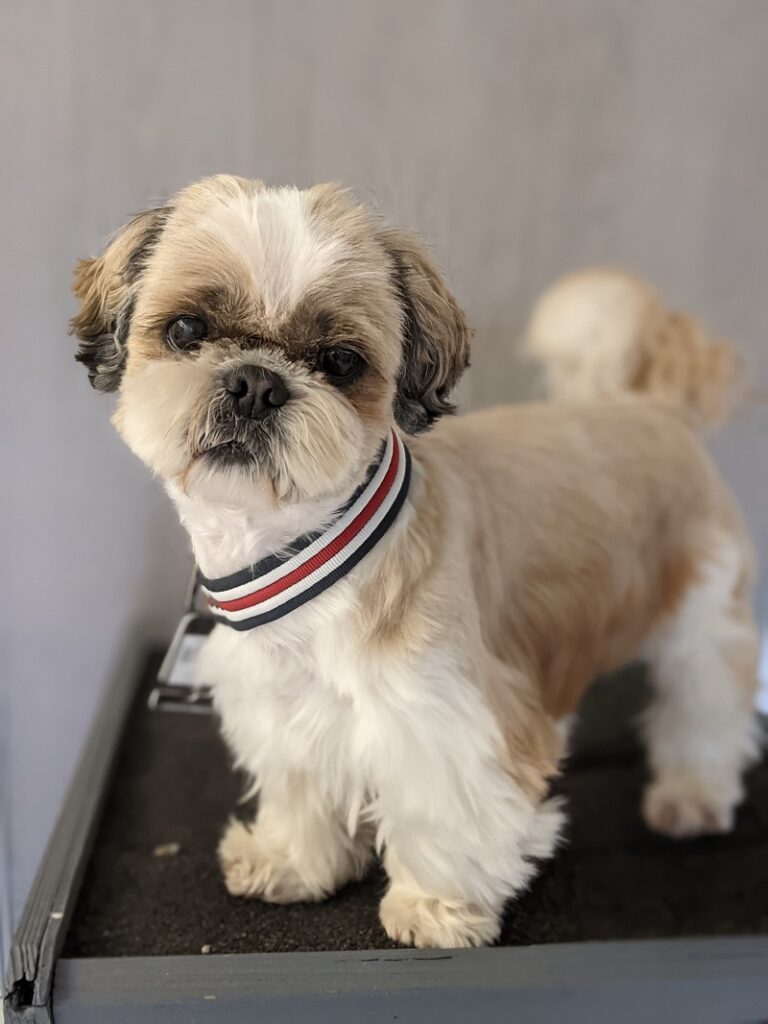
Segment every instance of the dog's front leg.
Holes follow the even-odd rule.
[[[231,819],[219,846],[219,857],[227,888],[231,894],[257,897],[270,902],[283,903],[324,899],[349,880],[362,877],[370,861],[373,846],[371,837],[363,833],[351,838],[339,815],[312,783],[307,773],[293,771],[264,786],[260,794],[259,810],[255,821],[249,824]]]
[[[389,937],[395,941],[420,947],[452,948],[478,946],[494,942],[499,934],[502,910],[508,898],[526,887],[535,870],[534,863],[525,857],[526,839],[531,830],[533,809],[511,785],[506,799],[499,792],[494,806],[485,814],[454,796],[445,809],[447,817],[441,822],[430,820],[427,807],[424,820],[397,820],[391,823],[383,860],[391,883],[380,907],[381,921]],[[489,787],[495,787],[499,780],[489,779]]]
[[[457,675],[443,677],[425,668],[409,687],[398,687],[398,694],[409,694],[404,703],[378,714],[379,736],[389,743],[388,757],[378,779],[379,842],[384,846],[384,864],[391,882],[379,909],[382,923],[391,940],[422,947],[467,947],[492,943],[498,937],[504,902],[527,885],[535,870],[534,858],[550,854],[561,815],[525,789],[510,770],[507,748],[497,722],[476,686]]]

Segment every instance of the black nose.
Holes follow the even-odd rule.
[[[259,419],[273,409],[281,407],[289,399],[288,391],[282,378],[276,372],[251,364],[245,364],[229,372],[224,379],[224,386],[233,399],[236,411],[241,417]]]

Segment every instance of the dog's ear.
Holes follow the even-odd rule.
[[[392,259],[394,281],[402,309],[403,328],[402,332],[403,356],[394,409],[397,423],[407,433],[416,434],[428,429],[440,416],[456,411],[448,397],[469,363],[470,332],[462,312],[421,242],[409,233],[385,228],[379,238]]]
[[[101,391],[115,391],[119,386],[127,355],[125,345],[128,335],[140,277],[163,229],[168,212],[167,208],[159,208],[140,214],[119,231],[101,255],[93,259],[79,260],[75,270],[73,291],[80,303],[80,310],[70,321],[70,332],[81,340],[76,359],[86,366],[91,385]]]

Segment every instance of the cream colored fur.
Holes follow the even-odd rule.
[[[281,620],[242,634],[217,625],[202,656],[201,677],[214,685],[215,704],[236,763],[253,779],[261,803],[254,823],[230,823],[218,851],[229,892],[279,902],[324,898],[363,873],[378,850],[390,879],[380,920],[391,939],[423,946],[469,946],[495,941],[505,903],[529,885],[539,859],[553,855],[564,813],[547,791],[564,751],[564,727],[594,675],[643,654],[650,662],[658,693],[645,725],[653,777],[643,807],[650,826],[675,837],[728,829],[741,794],[740,772],[756,751],[752,723],[756,646],[749,604],[753,555],[726,487],[688,424],[689,410],[710,419],[726,383],[698,335],[672,346],[680,375],[659,372],[652,332],[669,321],[651,290],[623,275],[573,278],[534,318],[532,349],[545,361],[557,396],[573,391],[577,400],[491,410],[442,421],[428,434],[409,438],[414,476],[406,507],[382,541],[345,579]],[[206,180],[177,196],[161,215],[162,231],[143,242],[141,275],[124,270],[136,223],[98,260],[81,265],[77,289],[84,306],[75,323],[98,386],[120,386],[115,424],[133,449],[165,482],[206,576],[226,576],[324,523],[354,489],[393,421],[405,432],[421,429],[447,409],[447,394],[466,363],[467,327],[426,252],[410,237],[386,228],[341,190],[326,186],[300,193],[225,177]],[[224,369],[249,361],[283,374],[293,397],[249,465],[220,468],[208,455]],[[340,334],[364,351],[367,368],[358,386],[339,391],[314,368],[315,351]],[[170,352],[164,341],[165,322],[192,309],[208,316],[216,332],[192,353]],[[132,314],[124,349],[103,355],[104,335],[114,307]],[[668,343],[656,351],[668,368]]]
[[[527,333],[527,350],[545,369],[550,396],[560,399],[588,400],[633,391],[669,401],[699,424],[715,423],[726,416],[737,391],[738,369],[732,348],[724,342],[713,340],[697,322],[686,314],[667,310],[661,300],[647,284],[620,270],[589,270],[566,277],[547,290],[534,307]]]

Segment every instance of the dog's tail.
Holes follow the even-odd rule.
[[[739,377],[735,356],[729,344],[712,339],[701,326],[685,314],[668,311],[650,286],[628,274],[617,270],[591,270],[563,278],[548,289],[538,301],[531,316],[526,339],[526,350],[543,365],[551,399],[590,400],[634,391],[677,405],[699,426],[724,420],[732,407]]]

